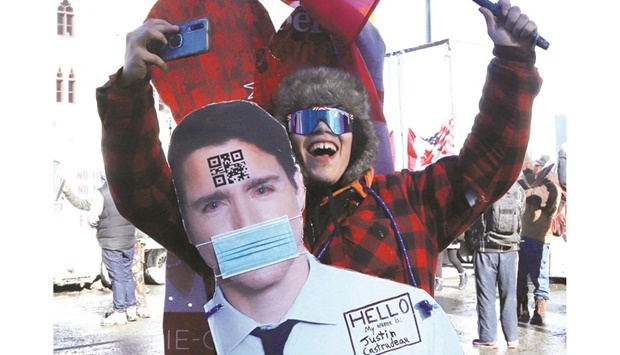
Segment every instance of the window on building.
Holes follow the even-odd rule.
[[[58,73],[57,71],[56,88],[56,102],[60,104],[63,100],[63,76],[62,71],[59,67]]]
[[[68,86],[68,92],[67,90],[68,96],[68,102],[71,103],[75,103],[75,77],[72,69],[69,75]]]
[[[74,32],[73,23],[73,9],[71,5],[67,0],[63,0],[58,8],[57,17],[57,34],[61,36],[73,36],[73,30]]]

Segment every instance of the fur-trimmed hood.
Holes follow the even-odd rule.
[[[316,106],[336,107],[354,115],[353,138],[351,158],[345,172],[333,188],[340,188],[362,178],[377,160],[378,152],[378,140],[369,113],[366,88],[358,78],[340,69],[329,67],[313,67],[299,70],[285,77],[279,84],[275,104],[275,118],[286,126],[287,115],[298,110]]]

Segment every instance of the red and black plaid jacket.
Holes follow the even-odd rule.
[[[513,47],[496,47],[488,71],[487,79],[479,106],[480,111],[459,155],[444,158],[422,171],[413,172],[404,170],[385,176],[372,176],[371,170],[365,177],[368,184],[380,196],[394,216],[403,238],[418,286],[432,294],[438,253],[447,247],[453,239],[466,230],[487,207],[506,192],[519,175],[529,140],[533,101],[542,83],[534,64],[534,51]],[[187,240],[164,152],[158,140],[159,130],[152,89],[147,82],[132,88],[121,88],[115,85],[118,73],[111,76],[109,82],[97,89],[98,110],[102,123],[102,150],[108,180],[119,211],[138,228],[153,238],[204,276],[210,276],[211,272],[195,249]],[[389,220],[375,198],[367,194],[356,184],[341,203],[349,204],[338,217],[341,235],[333,240],[321,261],[330,264],[402,282],[409,282],[401,253]],[[329,215],[324,228],[317,233],[315,241],[306,236],[309,248],[316,253],[335,228]],[[320,214],[330,213],[328,209],[321,209]]]

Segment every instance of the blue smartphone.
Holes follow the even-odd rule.
[[[194,20],[179,24],[179,32],[167,37],[168,45],[162,45],[153,52],[158,55],[165,61],[169,61],[207,52],[209,49],[209,21],[205,18]]]

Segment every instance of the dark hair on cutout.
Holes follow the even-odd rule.
[[[337,187],[346,185],[362,177],[367,170],[376,162],[378,154],[378,140],[369,113],[369,106],[366,89],[361,80],[345,71],[337,68],[323,66],[301,69],[285,77],[279,84],[275,104],[275,118],[286,126],[287,115],[298,110],[316,106],[325,106],[339,108],[354,115],[353,132],[353,140],[351,158],[345,172],[337,184]]]
[[[254,145],[262,151],[275,157],[283,169],[294,188],[298,188],[295,178],[297,167],[293,156],[292,149],[286,130],[268,113],[255,103],[242,100],[237,100],[207,105],[188,114],[173,131],[168,152],[168,159],[179,198],[184,198],[183,183],[184,179],[183,166],[189,155],[200,148],[221,145],[235,139]]]

